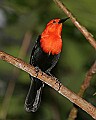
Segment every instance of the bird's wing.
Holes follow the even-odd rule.
[[[34,65],[34,61],[33,56],[36,50],[40,44],[40,41],[41,35],[39,35],[32,49],[32,50],[30,58],[30,62],[29,63],[33,65]]]
[[[51,69],[56,65],[60,56],[60,52],[58,55],[55,55],[53,60],[52,63],[51,67],[46,71],[44,72],[49,73],[50,73]]]

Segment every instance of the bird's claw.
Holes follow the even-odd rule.
[[[37,75],[35,76],[38,77],[39,67],[36,66],[35,69],[36,67],[35,71]]]
[[[59,91],[62,85],[60,81],[56,78],[56,83],[54,83],[59,85],[59,87],[57,91]]]

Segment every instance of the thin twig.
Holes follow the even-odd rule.
[[[92,78],[93,76],[96,72],[96,60],[93,65],[91,67],[87,73],[85,77],[85,79],[82,85],[81,86],[80,90],[78,94],[81,98],[82,97],[85,91],[89,86]],[[78,109],[75,107],[73,107],[69,115],[69,116],[68,120],[75,120],[75,119],[77,116]]]
[[[60,83],[56,81],[56,78],[49,76],[40,70],[39,70],[38,74],[36,69],[35,67],[31,65],[26,63],[20,59],[14,57],[10,55],[5,53],[5,52],[0,51],[0,59],[1,59],[19,68],[20,69],[24,70],[25,71],[31,75],[31,76],[36,77],[50,86],[60,93],[62,95],[69,99],[69,100],[78,106],[89,114],[95,119],[96,119],[96,108],[92,105],[80,97],[74,93],[70,91],[70,90],[65,87]]]
[[[85,27],[80,24],[73,15],[67,8],[60,0],[53,0],[58,6],[59,7],[60,7],[67,16],[70,17],[70,18],[73,23],[85,37],[94,48],[96,49],[96,41],[93,37],[93,35],[89,32],[88,31]]]
[[[73,23],[85,37],[88,41],[95,49],[96,51],[96,41],[93,37],[93,36],[90,32],[89,33],[87,29],[78,22],[74,16],[67,8],[60,0],[53,0],[58,6],[59,7],[60,7],[67,16],[70,17],[70,18]],[[92,67],[88,72],[84,81],[83,85],[82,85],[79,93],[77,94],[82,97],[83,94],[86,88],[89,86],[90,82],[91,79],[93,74],[94,74],[94,69],[96,74],[96,61],[95,63]],[[76,118],[77,110],[74,106],[69,116],[69,120],[74,120]]]
[[[85,90],[89,87],[91,80],[93,76],[96,72],[96,60],[93,65],[91,67],[87,73],[85,77],[85,79],[82,85],[79,93],[77,94],[81,97],[82,97]]]
[[[16,67],[14,68],[13,69],[12,77],[9,81],[8,86],[5,94],[1,108],[0,115],[0,119],[4,119],[5,120],[7,116],[8,112],[8,110],[11,98],[13,94],[15,86],[16,81],[18,78],[19,73],[19,69],[17,69]],[[23,40],[20,50],[18,57],[22,58],[22,60],[25,56],[28,49],[28,47],[30,43],[31,37],[31,33],[30,32],[26,32],[26,33]]]

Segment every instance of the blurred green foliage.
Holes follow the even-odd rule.
[[[37,37],[43,30],[48,21],[54,18],[65,18],[66,16],[55,4],[52,0],[40,0],[42,1],[36,0],[2,0],[0,3],[0,49],[16,57],[18,57],[19,52],[24,38],[25,33],[29,31],[32,33],[32,39],[28,51],[24,60],[27,62],[29,62],[30,53],[34,42]],[[59,78],[64,85],[76,93],[78,92],[83,81],[87,71],[96,59],[96,52],[92,46],[88,42],[84,37],[72,23],[69,19],[64,25],[62,33],[63,43],[63,48],[61,56],[57,65],[52,72],[57,78]],[[24,103],[26,95],[27,94],[30,81],[28,74],[22,71],[19,72],[18,80],[16,77],[16,82],[15,89],[8,108],[7,119],[14,120],[33,120],[31,119],[40,120],[67,120],[70,111],[72,107],[72,103],[65,98],[60,95],[52,89],[46,86],[43,92],[41,105],[36,113],[27,113],[24,109]],[[95,11],[96,4],[96,0],[79,0],[75,1],[69,0],[62,0],[64,3],[71,11],[76,17],[94,36],[96,38],[95,31],[96,33],[96,9]],[[13,66],[3,61],[0,61],[0,84],[0,98],[0,106],[2,106],[3,100],[8,84],[9,80],[13,78],[12,74],[13,72]],[[96,74],[92,80],[90,88],[85,92],[84,97],[89,102],[96,106],[96,94],[94,97],[93,95],[96,90]],[[78,114],[77,120],[94,120],[87,114],[80,110]],[[0,111],[1,109],[3,107],[0,107]]]

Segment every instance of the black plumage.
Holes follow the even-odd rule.
[[[30,64],[34,66],[34,67],[38,67],[40,69],[44,72],[48,74],[49,75],[51,70],[56,64],[59,58],[60,54],[54,55],[46,53],[42,50],[40,43],[41,36],[40,35],[35,43],[34,47],[33,47],[30,59]],[[41,98],[42,90],[44,86],[44,83],[37,78],[35,78],[31,76],[30,75],[31,81],[30,88],[25,101],[25,109],[29,112],[35,112],[38,108],[40,104]]]

